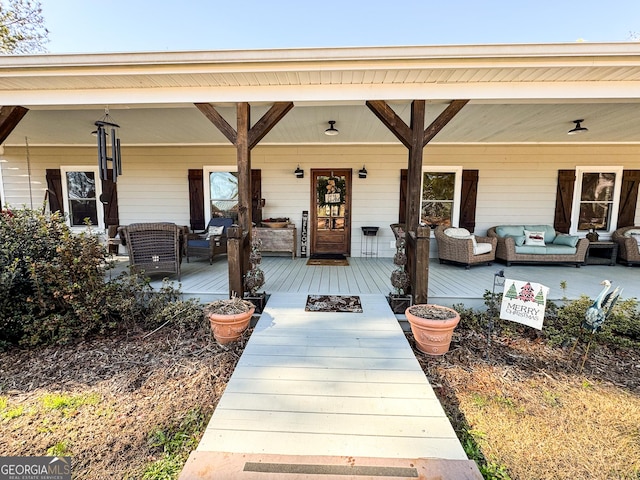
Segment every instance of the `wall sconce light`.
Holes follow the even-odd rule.
[[[575,127],[567,132],[569,135],[573,135],[586,132],[589,130],[585,127],[581,127],[581,122],[585,121],[583,119],[578,119],[580,120],[574,120],[573,123],[575,123]]]
[[[299,164],[294,172],[296,178],[304,178],[304,170],[301,169]]]
[[[337,130],[334,126],[336,122],[337,121],[330,120],[332,121],[328,121],[328,122],[330,126],[329,128],[325,130],[325,134],[330,136],[334,136],[339,134],[339,130]]]
[[[363,168],[358,171],[358,174],[359,178],[367,178],[367,175],[368,173],[364,165],[363,164]]]

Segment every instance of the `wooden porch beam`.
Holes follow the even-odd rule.
[[[229,275],[230,295],[237,294],[241,295],[244,291],[244,277],[249,264],[249,245],[252,231],[251,162],[251,151],[294,106],[292,102],[276,102],[271,107],[258,121],[252,128],[250,119],[251,109],[250,104],[246,102],[240,102],[236,104],[237,122],[237,131],[228,123],[210,103],[196,103],[195,105],[223,134],[236,148],[238,180],[238,223],[247,241],[240,242],[237,246],[238,251],[233,253],[235,260],[229,262]]]
[[[295,105],[291,102],[278,102],[273,104],[271,108],[262,116],[254,126],[250,128],[248,138],[249,149],[254,148],[275,126]]]
[[[237,145],[237,134],[235,130],[219,113],[210,103],[195,103],[194,105],[214,124],[233,145]]]
[[[20,106],[2,106],[0,109],[0,144],[4,142],[26,114],[29,110],[27,108]]]
[[[466,100],[453,100],[445,109],[429,126],[424,132],[423,142],[423,146],[426,146],[455,116],[469,101],[468,99]]]
[[[411,148],[411,139],[412,133],[410,128],[385,101],[377,100],[366,101],[366,105],[398,139],[406,148]]]

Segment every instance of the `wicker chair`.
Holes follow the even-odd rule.
[[[144,273],[148,274],[161,273],[172,273],[178,275],[178,281],[181,277],[181,245],[182,228],[172,223],[138,223],[118,228],[121,239],[128,251],[131,271],[135,273]]]
[[[227,253],[227,228],[233,225],[235,219],[229,218],[215,217],[210,220],[207,230],[199,233],[195,232],[188,234],[185,253],[188,263],[191,256],[200,256],[207,257],[211,265],[215,255]],[[209,231],[210,227],[222,227],[221,233],[217,234],[213,234]]]
[[[449,262],[463,265],[468,269],[473,265],[484,264],[491,265],[495,258],[497,243],[497,238],[475,236],[475,238],[456,238],[445,234],[445,230],[449,228],[445,226],[437,226],[434,232],[438,247],[438,254],[440,263],[445,263]],[[491,245],[490,251],[483,253],[475,253],[481,244]],[[482,249],[488,249],[488,247],[480,247]]]
[[[612,240],[618,244],[618,254],[617,258],[620,263],[626,263],[628,267],[636,264],[640,264],[640,247],[633,235],[630,235],[632,229],[640,233],[640,226],[627,226],[629,227],[618,228],[612,235]]]

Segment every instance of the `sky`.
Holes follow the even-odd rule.
[[[51,53],[89,53],[330,47],[532,43],[599,42],[623,42],[632,40],[640,31],[640,0],[340,0],[180,0],[40,0],[50,41],[45,47]]]

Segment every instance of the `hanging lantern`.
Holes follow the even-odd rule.
[[[120,140],[118,134],[120,126],[113,121],[114,120],[110,117],[108,108],[106,108],[104,117],[94,123],[97,127],[96,135],[97,133],[98,163],[101,180],[109,180],[116,182],[118,177],[122,172],[120,148]],[[108,171],[112,169],[112,175],[109,179]]]

